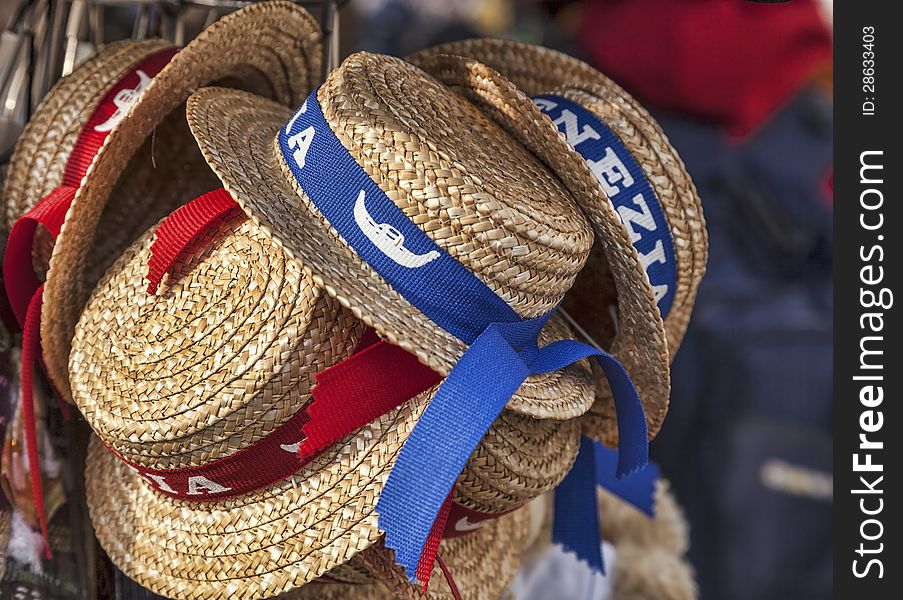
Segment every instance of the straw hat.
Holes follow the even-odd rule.
[[[400,59],[365,53],[351,55],[323,84],[316,95],[327,123],[353,158],[416,226],[499,296],[524,319],[544,315],[556,307],[582,267],[592,243],[592,231],[557,178],[495,124],[460,97],[450,93],[434,79]],[[357,255],[324,220],[289,171],[275,138],[293,113],[268,100],[235,90],[207,88],[193,95],[188,104],[188,121],[209,164],[248,214],[312,274],[314,281],[391,343],[400,346],[442,375],[446,376],[467,348],[464,342],[430,320]],[[567,419],[584,414],[593,398],[583,394],[585,362],[548,374],[530,376],[507,408],[535,418]]]
[[[221,18],[180,51],[152,78],[133,74],[135,81],[116,101],[116,112],[97,127],[110,133],[89,161],[85,176],[78,185],[64,224],[52,250],[45,287],[41,332],[44,362],[57,390],[70,401],[67,368],[71,340],[77,320],[94,284],[123,249],[163,216],[182,203],[219,185],[200,159],[184,121],[182,105],[193,90],[214,82],[256,91],[287,105],[294,105],[309,92],[320,74],[321,38],[317,23],[307,12],[287,1],[258,3]],[[97,105],[122,77],[155,53],[167,51],[163,41],[113,43],[59,82],[49,93],[18,141],[4,192],[10,220],[16,218],[61,184],[72,148]],[[47,243],[38,255],[39,270],[47,269]]]
[[[485,39],[449,43],[425,50],[408,59],[465,95],[491,114],[511,114],[510,105],[524,102],[523,98],[513,98],[488,85],[475,92],[471,80],[474,74],[493,79],[475,65],[464,66],[449,54],[473,59],[501,72],[529,97],[552,93],[582,106],[609,127],[639,163],[661,206],[673,242],[675,285],[663,325],[653,323],[661,314],[653,296],[642,289],[651,287],[645,273],[637,277],[635,260],[625,261],[616,254],[634,254],[632,242],[604,190],[595,182],[595,194],[577,196],[596,232],[596,242],[587,265],[565,299],[564,306],[586,332],[620,359],[639,387],[649,422],[650,435],[654,435],[665,415],[669,393],[668,370],[661,358],[673,357],[683,337],[695,299],[697,286],[704,272],[707,255],[707,238],[700,200],[682,162],[654,119],[623,89],[589,65],[564,54],[538,46],[503,40]],[[610,392],[601,370],[595,367],[599,399],[586,419],[587,432],[610,443],[615,440],[611,425],[614,415]],[[527,121],[514,119],[510,130],[547,164],[558,165],[560,148],[540,143]],[[658,378],[637,375],[643,364],[661,371]],[[566,181],[575,174],[557,170]],[[610,312],[612,306],[617,306],[616,319]],[[629,295],[639,295],[639,306]],[[651,305],[643,296],[653,298]],[[639,318],[650,322],[635,323]]]
[[[86,496],[98,539],[119,569],[157,593],[187,598],[271,596],[305,584],[346,561],[380,538],[374,506],[397,454],[433,394],[430,390],[351,434],[281,480],[264,481],[240,495],[197,502],[165,494],[162,484],[152,485],[153,473],[167,481],[172,470],[199,469],[233,457],[291,426],[309,401],[316,374],[352,354],[365,326],[320,289],[254,221],[233,216],[205,238],[203,246],[178,260],[154,296],[147,293],[148,261],[156,230],[151,230],[129,247],[101,280],[88,301],[73,338],[70,372],[74,400],[100,439],[92,442],[86,462]],[[507,510],[556,485],[569,469],[579,448],[580,424],[575,420],[537,420],[506,410],[494,424],[460,478],[455,498],[463,505],[491,514]],[[577,390],[592,397],[589,371],[581,366],[582,384]],[[566,325],[560,322],[547,330],[567,335]],[[556,393],[553,385],[535,396]]]

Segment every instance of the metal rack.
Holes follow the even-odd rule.
[[[260,0],[16,0],[16,5],[0,36],[0,163],[5,163],[16,139],[36,106],[57,79],[71,72],[77,64],[105,43],[123,38],[140,39],[160,37],[182,46],[201,30],[226,14]],[[339,64],[339,11],[349,0],[291,0],[319,16],[324,38],[323,76]]]

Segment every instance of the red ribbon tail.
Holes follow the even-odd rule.
[[[305,438],[299,449],[300,456],[306,459],[435,385],[441,380],[441,376],[419,362],[414,356],[400,348],[383,341],[379,341],[316,375],[317,384],[312,393],[313,397],[306,410],[310,418],[303,428]]]
[[[426,593],[429,580],[432,573],[433,567],[438,555],[438,550],[452,504],[452,500],[453,492],[450,492],[442,506],[432,527],[426,542],[417,567],[416,574],[417,579],[423,582],[422,592]],[[450,581],[450,587],[454,584]]]
[[[41,285],[32,297],[28,305],[23,332],[21,375],[21,396],[24,430],[34,506],[41,530],[46,558],[52,558],[45,512],[36,424],[33,382],[34,373],[40,353],[40,325],[43,285]]]
[[[442,571],[451,592],[454,600],[463,600],[457,587],[450,570],[445,563],[439,554],[436,555],[436,560],[439,566]],[[424,593],[426,590],[425,585],[424,587]]]

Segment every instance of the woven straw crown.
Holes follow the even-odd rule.
[[[155,295],[148,295],[146,275],[154,231],[149,231],[125,252],[95,288],[76,330],[70,364],[75,401],[104,443],[132,463],[156,469],[181,469],[203,465],[249,447],[307,406],[317,373],[351,354],[362,333],[364,325],[317,288],[294,261],[250,220],[234,218],[220,226],[194,251],[178,261]],[[296,587],[339,565],[379,539],[374,505],[395,457],[431,396],[426,393],[341,441],[291,477],[260,490],[224,500],[196,503],[164,497],[100,443],[93,444],[87,463],[88,500],[100,542],[122,570],[157,592],[184,597],[222,597],[230,590],[219,582],[227,573],[235,587],[252,597]],[[578,451],[580,430],[577,420],[538,420],[507,411],[495,423],[459,478],[455,500],[478,511],[507,511],[554,487],[565,475]],[[551,391],[534,383],[523,391],[542,397]],[[241,554],[249,567],[235,572],[232,554]]]
[[[202,252],[191,255],[154,296],[145,292],[152,230],[126,251],[95,289],[76,331],[70,362],[73,394],[79,407],[99,437],[129,461],[159,469],[176,469],[201,464],[233,453],[274,430],[307,403],[317,373],[350,355],[363,332],[363,325],[316,288],[297,263],[289,260],[251,221],[233,221],[220,229]]]
[[[396,58],[360,53],[348,58],[316,93],[326,120],[346,150],[414,224],[526,318],[552,311],[572,283],[588,255],[593,235],[562,184],[528,152],[473,106],[419,70]],[[275,144],[276,133],[291,117],[291,113],[264,99],[233,91],[207,87],[189,99],[188,120],[204,154],[227,188],[249,215],[311,273],[315,281],[390,342],[403,347],[438,372],[446,375],[466,348],[463,342],[432,322],[362,261],[323,219],[292,176]],[[521,390],[542,389],[541,399],[532,393],[516,396],[508,407],[537,418],[570,418],[584,413],[591,399],[583,395],[585,362],[550,374],[531,376]],[[555,340],[555,330],[569,333],[555,315],[540,340],[542,344]],[[568,398],[567,405],[554,396]]]

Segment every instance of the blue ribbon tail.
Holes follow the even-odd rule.
[[[643,468],[648,464],[648,432],[645,413],[641,401],[629,375],[621,363],[608,354],[600,353],[595,356],[605,374],[611,390],[616,410],[618,433],[617,469],[616,474],[619,479]]]
[[[578,456],[571,470],[555,491],[554,504],[552,542],[559,544],[567,551],[572,552],[581,560],[586,562],[591,568],[604,574],[605,570],[601,549],[600,526],[596,493],[596,472],[593,441],[584,436],[581,440]]]
[[[574,340],[562,340],[548,345],[540,349],[537,357],[531,364],[531,373],[542,373],[554,371],[584,358],[595,357],[605,374],[610,387],[616,410],[618,434],[619,435],[617,476],[622,477],[644,467],[648,462],[648,432],[645,414],[640,398],[628,373],[618,360],[608,353]]]
[[[618,452],[605,447],[600,442],[595,442],[595,458],[596,482],[608,491],[652,518],[655,516],[655,490],[656,482],[660,476],[660,470],[657,464],[651,462],[645,467],[634,472],[630,476],[621,478],[615,476],[618,459]]]
[[[410,580],[414,580],[421,555],[434,522],[445,500],[470,456],[506,404],[530,373],[523,360],[495,325],[490,325],[473,343],[453,368],[421,417],[399,453],[376,507],[379,517],[379,528],[386,532],[385,545],[394,550],[396,562],[403,566]]]

